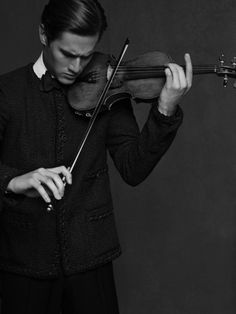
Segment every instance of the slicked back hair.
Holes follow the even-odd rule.
[[[77,35],[82,36],[93,36],[99,33],[99,40],[107,27],[107,22],[103,7],[101,5],[97,0],[49,0],[49,2],[44,8],[41,18],[41,23],[44,28],[45,34],[49,43],[54,40],[59,38],[63,32],[70,32]]]

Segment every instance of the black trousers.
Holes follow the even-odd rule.
[[[1,314],[117,314],[119,313],[113,273],[112,262],[93,270],[71,276],[64,276],[62,273],[59,278],[47,280],[35,279],[9,273],[2,273],[2,305]]]

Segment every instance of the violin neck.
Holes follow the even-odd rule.
[[[118,70],[117,74],[123,79],[121,80],[135,80],[139,79],[158,78],[165,77],[165,72],[166,66],[146,67],[129,67],[121,66]],[[196,65],[198,66],[193,66],[193,73],[194,75],[207,74],[212,74],[217,72],[217,69],[215,65]],[[185,71],[185,66],[182,66],[184,69]]]

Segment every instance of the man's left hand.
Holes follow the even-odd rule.
[[[174,63],[167,64],[167,68],[165,69],[166,79],[165,85],[163,87],[159,96],[158,109],[161,113],[167,116],[170,116],[175,113],[177,105],[179,104],[183,97],[189,90],[192,84],[192,65],[190,55],[186,53],[184,57],[186,66],[186,73],[182,67]]]

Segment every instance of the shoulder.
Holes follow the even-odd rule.
[[[24,66],[7,73],[0,75],[0,89],[3,93],[7,95],[10,94],[10,95],[17,94],[20,92],[18,91],[23,91],[30,83],[34,78],[33,75],[33,63]]]

